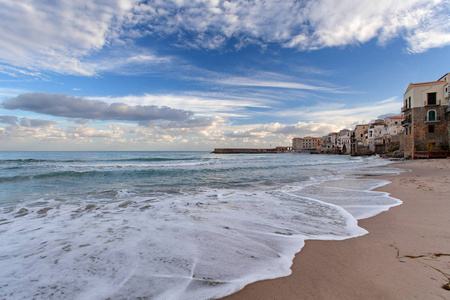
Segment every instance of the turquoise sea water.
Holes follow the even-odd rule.
[[[372,177],[360,180],[356,176],[390,174],[399,172],[381,158],[354,158],[347,156],[285,154],[248,154],[220,155],[203,152],[0,152],[0,298],[73,299],[127,299],[141,297],[153,299],[209,299],[227,295],[254,281],[288,275],[294,254],[302,249],[306,239],[343,239],[365,234],[365,230],[357,226],[357,219],[372,216],[402,202],[372,189],[387,183]]]

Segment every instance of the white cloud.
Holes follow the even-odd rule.
[[[146,65],[171,62],[169,58],[136,47],[133,42],[137,38],[149,35],[177,40],[179,46],[191,48],[216,49],[224,47],[230,40],[234,41],[236,50],[250,44],[257,44],[264,48],[269,42],[303,50],[312,50],[327,47],[364,43],[374,38],[383,44],[396,37],[400,37],[406,40],[409,52],[423,52],[431,48],[450,45],[450,24],[449,15],[450,5],[447,0],[413,0],[393,1],[389,0],[367,1],[345,0],[291,1],[281,0],[267,1],[230,0],[205,1],[155,0],[144,3],[136,0],[62,0],[58,1],[42,0],[1,0],[0,5],[0,53],[0,72],[8,74],[26,74],[30,76],[40,76],[41,72],[50,71],[65,74],[91,76],[104,71],[120,71],[142,63]]]
[[[72,120],[66,120],[71,123],[58,122],[58,126],[53,122],[36,120],[31,122],[25,118],[20,119],[12,116],[2,116],[1,120],[6,126],[0,129],[1,149],[12,142],[29,143],[35,141],[47,141],[64,146],[65,141],[70,140],[69,145],[77,144],[87,149],[96,145],[94,149],[110,149],[111,145],[123,150],[137,150],[148,145],[162,150],[185,149],[210,150],[215,147],[257,147],[282,146],[290,145],[293,137],[302,136],[323,136],[331,132],[346,128],[353,128],[355,124],[368,122],[385,113],[399,111],[400,105],[397,98],[393,97],[370,105],[355,107],[347,107],[343,105],[320,105],[275,112],[278,118],[296,118],[303,121],[292,123],[271,122],[266,124],[256,123],[237,125],[224,118],[209,118],[191,119],[183,121],[153,121],[147,126],[139,126],[135,124],[115,122],[95,122],[73,126]]]
[[[334,131],[341,129],[339,126],[328,123],[319,123],[311,121],[312,122],[300,122],[293,124],[283,124],[278,122],[266,124],[257,124],[241,126],[240,128],[226,134],[224,135],[230,138],[254,138],[263,139],[272,137],[272,138],[288,140],[295,136],[305,136],[307,135],[322,136]]]
[[[233,77],[235,78],[226,79],[218,82],[225,85],[256,87],[277,88],[290,89],[303,90],[320,91],[334,93],[346,93],[340,89],[327,87],[306,84],[298,82],[283,81],[269,80],[258,80],[249,78],[239,77]]]
[[[119,126],[115,125],[111,125],[108,130],[103,130],[94,128],[90,126],[72,126],[67,128],[67,136],[72,139],[89,138],[119,138],[123,136],[124,132]]]
[[[169,94],[159,95],[152,95],[146,94],[141,96],[131,95],[123,97],[89,97],[89,99],[101,101],[108,103],[114,103],[118,102],[130,105],[150,105],[176,107],[180,109],[194,112],[196,116],[207,117],[229,117],[244,118],[249,117],[245,110],[247,107],[260,108],[269,108],[269,105],[274,103],[263,99],[259,99],[248,97],[235,98],[231,95],[218,94],[212,93],[197,93],[197,95],[173,95]]]
[[[163,36],[176,34],[182,38],[178,41],[188,47],[212,49],[221,47],[232,37],[238,40],[236,44],[237,48],[249,43],[279,43],[303,50],[310,50],[366,42],[376,37],[381,44],[397,36],[403,37],[410,44],[410,50],[416,52],[426,51],[428,48],[448,45],[449,41],[446,36],[450,29],[448,14],[450,8],[447,0],[415,0],[393,1],[389,0],[369,1],[341,0],[297,1],[249,1],[245,0],[225,1],[213,1],[193,0],[188,2],[172,0],[154,1],[140,6],[140,23],[148,26],[149,32]],[[434,36],[444,35],[444,39],[436,39],[426,36],[426,32]],[[185,37],[189,37],[189,43],[185,43]]]
[[[277,115],[281,117],[295,117],[305,121],[322,122],[326,123],[331,122],[340,128],[350,128],[357,124],[366,123],[377,118],[377,116],[390,113],[399,115],[402,103],[399,101],[398,97],[391,97],[391,98],[364,105],[349,107],[343,104],[319,103],[317,105],[296,110],[294,109],[280,111]]]
[[[83,58],[100,49],[117,38],[135,1],[117,0],[113,1],[105,0],[81,0],[77,1],[67,0],[53,1],[27,0],[23,1],[3,0],[0,4],[0,35],[1,44],[0,49],[0,62],[8,63],[17,67],[26,69],[33,68],[61,73],[81,75],[94,75],[96,70],[82,63]]]

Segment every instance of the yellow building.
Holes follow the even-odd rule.
[[[322,145],[321,144],[322,139],[321,138],[311,137],[306,137],[302,138],[293,138],[292,146],[294,151],[320,151]]]

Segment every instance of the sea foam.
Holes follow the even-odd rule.
[[[131,185],[116,187],[104,192],[65,194],[63,198],[39,194],[42,198],[2,207],[0,226],[2,241],[0,245],[0,298],[71,299],[119,299],[145,297],[152,299],[207,299],[225,296],[255,281],[289,275],[293,258],[308,239],[339,240],[362,235],[368,232],[357,225],[357,219],[373,215],[401,202],[384,193],[371,190],[387,182],[374,179],[359,179],[351,175],[355,167],[342,171],[344,163],[338,158],[329,165],[309,160],[307,165],[319,167],[308,180],[302,175],[285,184],[278,183],[264,187],[270,176],[251,186],[244,179],[225,188],[214,187],[210,184],[192,188],[145,192]],[[217,179],[203,178],[195,171],[199,181],[210,182],[229,177],[215,172],[206,174]],[[386,164],[379,160],[361,162],[373,167]],[[261,170],[270,170],[265,162],[254,171],[265,177]],[[232,162],[227,168],[237,168],[242,162]],[[221,160],[217,169],[226,170],[226,165]],[[372,172],[383,174],[383,168],[375,168]],[[333,169],[322,176],[324,167]],[[333,163],[340,166],[340,170],[332,167]],[[253,174],[250,178],[256,181],[257,175]],[[269,161],[273,158],[262,156]]]

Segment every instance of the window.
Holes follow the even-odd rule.
[[[409,103],[408,107],[411,108],[411,97],[409,97]]]
[[[427,104],[430,105],[436,105],[436,92],[432,93],[427,93]]]
[[[436,121],[436,112],[435,110],[432,110],[428,111],[428,121]]]
[[[428,128],[428,132],[430,133],[434,133],[435,131],[435,125],[429,125]]]

